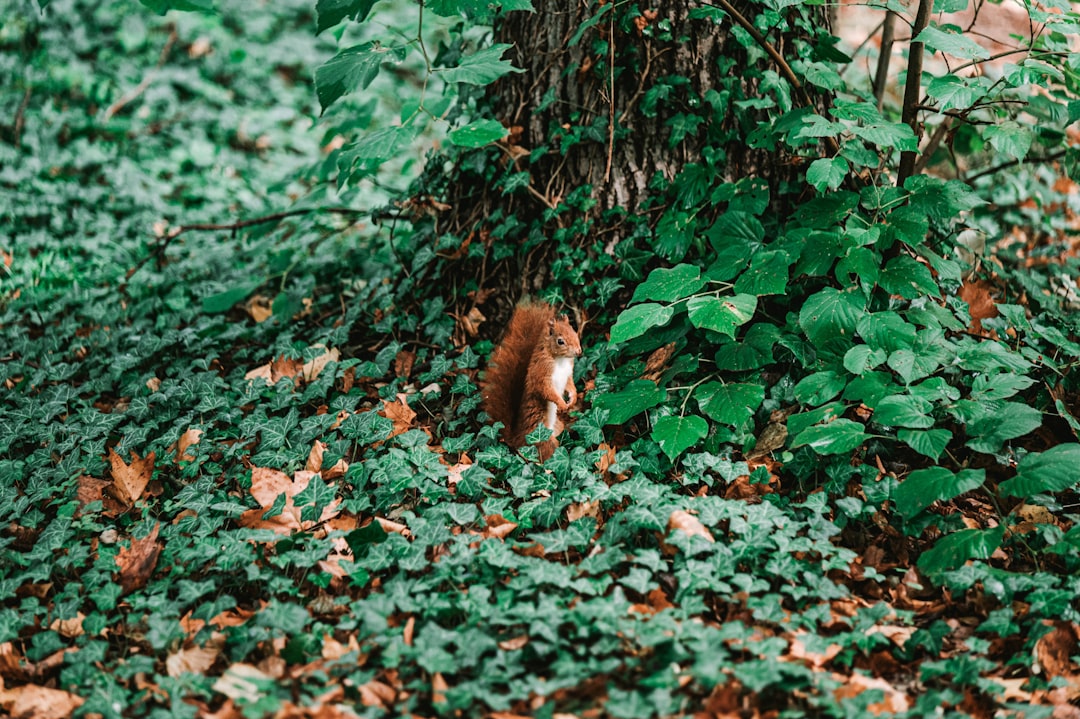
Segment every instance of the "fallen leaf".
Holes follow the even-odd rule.
[[[54,620],[50,626],[51,630],[56,632],[65,638],[72,639],[82,635],[84,633],[82,625],[85,615],[81,612],[77,612],[75,617]]]
[[[105,490],[113,483],[107,480],[100,480],[83,474],[77,480],[77,500],[80,506],[80,511],[92,502],[99,501],[103,502],[103,512],[109,516],[117,516],[125,510],[125,506],[111,494],[106,494]]]
[[[257,323],[261,323],[270,318],[273,314],[272,307],[272,299],[264,295],[258,294],[253,296],[245,303],[244,308],[251,318]]]
[[[203,646],[196,646],[188,648],[183,648],[169,655],[166,659],[166,667],[168,675],[175,678],[185,673],[198,674],[205,674],[213,665],[221,654],[225,639],[224,635],[217,633]]]
[[[699,536],[711,543],[716,541],[706,527],[693,515],[683,510],[674,510],[669,517],[668,528],[669,532],[673,530],[677,530],[691,536]]]
[[[431,686],[432,690],[432,703],[438,704],[447,702],[445,694],[449,687],[443,676],[440,672],[435,672],[432,676]]]
[[[477,337],[480,325],[487,319],[475,305],[460,321],[462,328],[469,337]]]
[[[327,445],[319,440],[315,440],[305,466],[305,470],[313,472],[317,472],[326,480],[336,479],[344,476],[348,469],[348,464],[344,459],[340,459],[331,467],[327,469],[323,469],[322,464]]]
[[[141,496],[152,475],[155,459],[155,452],[150,452],[145,458],[141,458],[134,452],[130,453],[133,459],[130,464],[126,463],[114,450],[109,448],[109,459],[112,469],[113,485],[116,498],[128,506],[133,505]]]
[[[416,414],[408,405],[406,395],[398,393],[396,401],[383,400],[384,407],[379,413],[393,422],[393,429],[389,437],[393,437],[408,431],[411,427]]]
[[[647,379],[656,382],[667,368],[671,358],[675,350],[675,343],[673,342],[659,348],[650,354],[646,361],[645,369],[641,376],[642,379]]]
[[[411,536],[409,531],[406,525],[381,517],[375,517],[375,521],[379,523],[384,532],[389,533],[397,533],[407,537]]]
[[[196,458],[192,455],[188,454],[187,451],[190,447],[198,443],[203,433],[202,429],[192,428],[188,428],[177,441],[176,450],[176,460],[179,464],[180,461],[194,462]]]
[[[397,353],[394,362],[394,372],[396,377],[408,379],[411,373],[416,357],[415,352],[403,349]]]
[[[152,392],[156,392],[160,390],[161,380],[155,376],[148,379],[145,383],[148,389]]]
[[[216,691],[232,700],[244,703],[252,703],[259,700],[264,694],[266,690],[275,683],[273,679],[253,665],[241,663],[230,665],[223,675],[216,680],[212,687]]]
[[[12,678],[24,681],[31,667],[25,658],[19,651],[12,642],[0,643],[0,690],[2,690],[3,678]]]
[[[1035,646],[1035,657],[1038,663],[1034,671],[1043,673],[1046,677],[1072,677],[1076,675],[1071,658],[1074,654],[1078,654],[1078,637],[1080,637],[1080,625],[1064,621],[1054,622],[1054,628],[1048,633],[1039,638]]]
[[[995,317],[999,314],[996,304],[990,295],[995,286],[985,280],[979,279],[974,281],[964,281],[958,292],[959,298],[968,304],[971,321],[968,329],[972,332],[980,335],[984,334],[981,320]]]
[[[370,706],[381,707],[387,709],[393,704],[396,697],[396,691],[388,685],[382,682],[376,680],[372,680],[358,687],[360,694],[361,703],[365,706]]]
[[[403,641],[406,646],[412,646],[413,642],[415,627],[415,616],[409,616],[403,629]]]
[[[306,382],[310,382],[314,380],[330,362],[337,362],[340,357],[340,352],[336,349],[326,349],[324,345],[315,345],[312,347],[318,347],[327,350],[303,365],[301,375]]]
[[[570,504],[567,508],[567,522],[573,522],[584,517],[600,518],[600,504],[598,500],[594,501],[590,501]]]
[[[0,688],[0,709],[5,710],[7,716],[13,719],[64,719],[72,715],[75,710],[84,703],[84,699],[69,692],[33,685],[25,685],[8,690]]]
[[[296,472],[292,479],[278,470],[261,467],[253,467],[250,493],[262,507],[246,511],[241,514],[239,522],[242,526],[258,529],[268,529],[282,535],[289,535],[297,531],[308,529],[316,524],[325,522],[337,515],[342,499],[336,498],[324,508],[316,521],[302,519],[304,506],[297,506],[294,500],[295,496],[306,489],[311,480],[317,473],[305,470]],[[287,499],[279,514],[267,518],[266,513],[283,493]]]
[[[843,684],[832,692],[836,698],[842,702],[846,699],[852,698],[867,690],[874,689],[882,690],[883,695],[882,700],[867,706],[867,710],[873,715],[890,714],[901,714],[907,712],[909,705],[908,697],[883,679],[875,677],[870,677],[856,673],[846,677],[838,674],[833,674],[833,678]]]
[[[514,651],[519,650],[528,644],[529,640],[527,633],[514,638],[498,642],[498,646],[505,651]]]
[[[162,548],[157,541],[160,525],[158,521],[150,534],[141,539],[133,539],[130,547],[121,547],[117,554],[115,561],[120,571],[120,583],[125,595],[146,585],[156,566]]]

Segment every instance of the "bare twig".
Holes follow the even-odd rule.
[[[981,178],[1021,164],[1021,160],[1015,158],[1007,161],[964,178],[969,183]],[[1061,158],[1066,155],[1068,149],[1062,149],[1048,155],[1024,160],[1027,164],[1039,164],[1052,162]]]
[[[914,24],[912,28],[912,41],[909,48],[909,59],[902,113],[902,121],[910,127],[918,141],[920,134],[918,118],[918,110],[921,88],[921,79],[924,51],[924,42],[914,40],[928,25],[933,0],[920,0]],[[903,187],[905,182],[914,172],[917,150],[902,152],[897,177],[897,187]]]
[[[608,39],[609,49],[609,86],[608,90],[609,94],[608,143],[606,165],[604,179],[605,184],[609,183],[613,156],[615,119],[614,114],[615,93],[614,82],[615,44],[614,31],[614,11],[609,15],[609,35]]]
[[[178,38],[175,25],[171,25],[169,35],[161,52],[157,63],[154,69],[150,71],[134,89],[124,95],[106,109],[103,120],[108,121],[125,106],[140,96],[152,83],[167,60],[173,46]]]
[[[279,221],[286,218],[319,212],[344,215],[362,215],[369,214],[368,211],[349,208],[335,207],[327,208],[315,207],[281,212],[231,223],[218,224],[212,223],[199,223],[187,225],[182,225],[169,231],[167,238],[172,239],[187,231],[204,231],[225,230],[234,231],[253,226]]]
[[[889,9],[882,23],[882,32],[880,49],[873,87],[873,94],[876,99],[878,111],[882,109],[885,89],[892,52],[896,14]]]
[[[942,123],[938,125],[927,144],[917,162],[914,169],[915,173],[921,174],[924,170],[931,157],[939,146],[942,140],[951,128],[955,117],[947,116]]]
[[[19,106],[14,119],[12,140],[14,147],[19,147],[21,142],[21,134],[24,126],[25,118],[25,112],[28,106],[31,96],[32,88],[28,84],[23,98]]]

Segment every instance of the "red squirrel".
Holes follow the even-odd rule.
[[[504,425],[502,435],[507,444],[514,448],[526,445],[526,438],[541,422],[552,431],[552,437],[537,445],[541,462],[550,457],[558,445],[556,437],[564,427],[557,414],[568,410],[576,400],[577,392],[573,382],[574,359],[582,354],[579,336],[565,316],[557,316],[554,308],[547,303],[525,302],[515,309],[502,340],[492,353],[482,385],[483,408],[492,418]]]

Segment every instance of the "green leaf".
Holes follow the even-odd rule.
[[[524,70],[513,67],[510,61],[500,59],[506,50],[510,49],[512,45],[504,43],[499,43],[463,58],[457,67],[439,71],[439,74],[446,83],[464,83],[481,86],[490,84],[499,78],[513,72],[520,73]]]
[[[741,274],[734,286],[735,293],[759,296],[785,294],[787,287],[789,268],[791,262],[787,253],[779,250],[760,251],[754,255],[750,267]]]
[[[840,418],[823,425],[812,426],[800,433],[795,439],[793,447],[797,447],[805,445],[811,447],[816,453],[824,455],[851,452],[870,437],[863,430],[865,426],[851,420]]]
[[[620,313],[610,333],[610,343],[613,344],[626,341],[642,335],[653,327],[664,325],[670,320],[674,312],[673,307],[652,303],[645,303],[628,308]]]
[[[780,338],[780,330],[773,325],[764,323],[758,323],[750,326],[741,342],[727,341],[718,348],[715,358],[717,370],[746,371],[760,368],[773,363],[773,349]]]
[[[944,31],[937,27],[931,26],[926,28],[912,41],[925,43],[931,50],[945,53],[957,58],[975,60],[985,60],[990,56],[990,52],[966,35]]]
[[[385,162],[399,155],[415,138],[418,132],[416,126],[410,125],[384,128],[373,132],[367,132],[354,144],[343,150],[339,160],[339,165],[346,180],[370,174]]]
[[[970,438],[966,445],[978,452],[993,453],[998,452],[1007,440],[1014,439],[1025,435],[1041,426],[1043,419],[1042,412],[1035,408],[1024,404],[1012,402],[1001,402],[1000,405],[967,425],[966,430]]]
[[[669,269],[665,268],[657,268],[650,273],[647,279],[636,288],[631,301],[632,303],[644,300],[651,300],[663,302],[673,302],[692,295],[704,286],[705,280],[701,276],[700,269],[696,266],[683,263]]]
[[[593,402],[594,406],[609,412],[606,424],[622,424],[638,414],[658,405],[666,399],[667,393],[650,380],[638,379],[632,381],[621,391],[602,394]]]
[[[795,385],[793,392],[797,400],[806,405],[817,406],[824,404],[842,392],[848,383],[845,377],[834,371],[822,371],[807,376]]]
[[[906,255],[902,255],[889,261],[879,278],[879,283],[888,293],[899,295],[907,299],[914,299],[922,295],[939,296],[940,290],[927,266]]]
[[[980,375],[976,377],[972,384],[970,399],[980,401],[993,401],[1007,399],[1037,383],[1033,379],[1008,372],[1001,372],[993,375]]]
[[[705,437],[708,432],[708,424],[703,418],[692,415],[686,416],[668,416],[658,419],[653,429],[651,436],[660,446],[669,459],[673,461],[684,451]]]
[[[862,297],[852,292],[843,292],[833,288],[825,288],[807,299],[800,312],[798,321],[810,342],[819,348],[825,348],[837,344],[847,345],[851,343],[858,318],[863,314],[865,305]]]
[[[1056,446],[1044,452],[1027,454],[1017,465],[1017,476],[1000,484],[999,489],[1006,495],[1024,498],[1028,498],[1041,493],[1066,491],[1080,483],[1080,444],[1070,443]]]
[[[350,549],[355,557],[364,557],[371,545],[380,543],[386,540],[387,534],[379,522],[373,520],[366,526],[350,532],[345,535],[345,540]]]
[[[358,22],[363,22],[373,6],[378,0],[317,0],[316,6],[317,18],[316,34],[339,23],[347,17]]]
[[[897,122],[893,123],[879,123],[862,126],[851,126],[852,133],[881,148],[887,148],[892,147],[902,151],[916,152],[918,148],[918,140],[910,127],[904,123]]]
[[[956,75],[949,74],[933,78],[927,87],[927,94],[938,100],[938,110],[943,111],[954,109],[967,109],[986,95],[986,91],[981,85],[979,78],[963,78]]]
[[[952,437],[952,433],[948,430],[939,428],[924,431],[903,429],[897,432],[897,437],[915,451],[936,461],[947,446]]]
[[[807,171],[806,180],[820,192],[825,192],[826,190],[839,188],[850,169],[849,163],[843,158],[838,156],[831,158],[820,158],[811,163]]]
[[[479,148],[507,136],[507,130],[500,122],[490,119],[482,119],[453,130],[446,136],[450,143],[458,146],[470,148]]]
[[[221,293],[202,298],[202,311],[207,314],[217,314],[226,312],[239,302],[243,300],[262,285],[262,280],[243,284]]]
[[[689,321],[696,327],[713,330],[734,338],[736,328],[747,322],[752,318],[757,306],[757,297],[743,294],[720,298],[708,296],[691,298],[688,303]]]
[[[846,352],[843,359],[844,368],[849,372],[856,375],[861,375],[886,361],[887,355],[884,350],[873,349],[868,345],[859,344],[853,347]]]
[[[918,567],[927,573],[934,574],[957,568],[970,559],[988,559],[1001,544],[1004,534],[1004,525],[988,529],[966,529],[941,537],[932,548],[921,555],[917,563]]]
[[[934,426],[934,419],[929,415],[933,406],[928,400],[908,395],[892,395],[879,401],[874,408],[873,418],[875,422],[888,427],[902,427],[920,429],[926,429]]]
[[[857,322],[857,331],[870,347],[892,352],[902,349],[911,349],[916,339],[917,333],[916,327],[906,321],[896,312],[886,311],[863,315]]]
[[[708,382],[698,387],[694,394],[702,411],[715,421],[739,427],[746,423],[763,401],[765,396],[765,388],[760,384]]]
[[[400,63],[405,57],[405,48],[400,46],[385,47],[373,42],[369,42],[342,50],[327,62],[315,70],[316,92],[323,112],[341,96],[359,89],[365,89],[377,76],[380,66],[385,62]]]
[[[910,519],[937,501],[946,501],[983,486],[985,479],[985,470],[963,470],[956,474],[943,467],[932,467],[911,472],[895,489],[893,497],[897,511],[906,519]]]
[[[1022,125],[1014,121],[1004,121],[985,128],[983,135],[995,150],[1021,161],[1027,156],[1033,141],[1034,133],[1031,127]]]

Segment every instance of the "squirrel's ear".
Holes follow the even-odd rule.
[[[554,317],[548,320],[548,324],[549,334],[553,335],[556,321]]]

